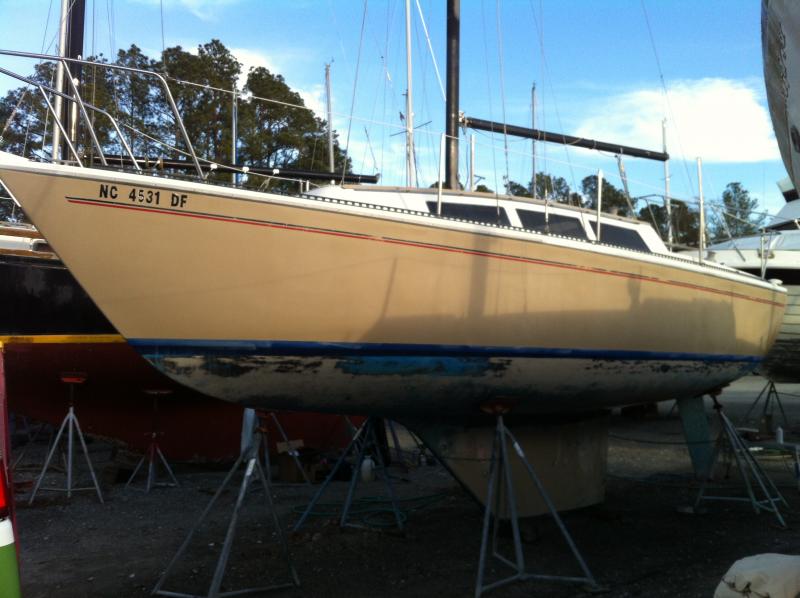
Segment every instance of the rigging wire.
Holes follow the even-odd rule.
[[[393,20],[393,3],[389,2],[387,4],[386,26],[384,42],[384,48],[382,60],[383,68],[383,76],[382,115],[383,121],[387,120],[387,96],[392,85],[392,80],[390,72],[388,68],[388,61],[391,25]],[[387,128],[381,127],[380,159],[381,171],[384,163],[384,153],[387,137]]]
[[[532,16],[539,43],[540,49],[541,63],[544,69],[546,76],[547,85],[553,98],[553,104],[557,122],[560,130],[564,130],[559,108],[554,88],[552,82],[553,78],[551,74],[545,50],[543,14],[540,1],[540,9],[541,19],[537,18],[536,11],[533,4],[533,0],[529,0]],[[579,189],[572,166],[571,156],[569,150],[569,144],[563,144],[566,159],[566,163],[569,167],[570,175],[574,189]],[[547,156],[545,151],[543,155],[545,166],[547,169]],[[542,118],[544,125],[544,114]]]
[[[349,118],[345,148],[345,157],[349,152],[349,148],[353,117],[355,106],[356,94],[363,41],[368,8],[368,0],[364,0],[361,29],[359,41],[358,53],[354,78],[350,114]],[[347,163],[346,158],[343,162],[342,181],[344,181],[344,177],[346,173]]]
[[[675,131],[682,162],[687,180],[690,189],[694,189],[694,184],[685,155],[678,125],[671,103],[669,94],[667,89],[659,55],[652,30],[648,12],[646,7],[645,0],[640,0],[640,4],[643,12],[645,22],[655,59],[663,94],[669,115]]]
[[[422,27],[432,61],[434,69],[441,93],[443,101],[446,101],[446,95],[436,58],[431,42],[430,36],[427,28],[423,13],[419,0],[415,0]]]
[[[165,46],[165,31],[164,8],[164,1],[160,0],[160,18],[161,30],[162,52],[162,63],[165,52],[166,47]]]
[[[491,82],[489,64],[489,54],[487,40],[487,29],[485,11],[485,1],[482,0],[481,12],[482,22],[484,50],[484,61],[486,70],[487,92],[487,98],[489,106],[489,111],[490,115],[494,116],[492,103]],[[493,149],[492,156],[494,182],[493,186],[497,190],[497,173],[496,156]],[[492,144],[490,147],[495,148]]]
[[[506,193],[509,194],[510,184],[509,159],[509,150],[508,137],[506,123],[506,105],[504,83],[504,65],[503,42],[500,7],[500,0],[496,0],[496,10],[495,12],[496,20],[498,55],[500,84],[501,106],[501,111],[503,127],[504,152],[505,164],[505,181]]]

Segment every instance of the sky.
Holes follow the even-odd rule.
[[[661,151],[662,121],[666,119],[672,196],[692,203],[698,197],[698,157],[702,158],[703,195],[710,204],[719,199],[728,182],[741,182],[768,212],[775,213],[784,203],[775,183],[786,175],[772,131],[763,81],[759,0],[461,0],[461,110],[468,116],[530,127],[532,121],[531,90],[536,85],[535,120],[540,129]],[[245,70],[258,65],[280,74],[323,119],[325,101],[324,64],[331,63],[333,119],[341,144],[347,145],[356,173],[379,173],[384,184],[404,184],[406,60],[404,0],[87,0],[86,52],[110,55],[134,43],[155,59],[166,45],[193,49],[213,38],[220,39],[237,57]],[[445,0],[412,0],[412,59],[415,138],[419,184],[426,186],[437,180],[440,136],[444,129],[444,101],[435,68],[444,79]],[[0,48],[54,53],[60,3],[54,0],[0,0]],[[532,142],[469,130],[462,138],[460,157],[462,181],[467,173],[467,135],[475,134],[476,175],[491,189],[503,189],[504,176],[526,185],[531,180]],[[536,143],[536,169],[564,177],[571,188],[579,188],[581,179],[602,169],[606,179],[621,188],[615,156],[551,144]],[[664,194],[664,164],[626,157],[625,166],[632,196]],[[29,74],[33,63],[0,56],[0,65]],[[16,85],[0,76],[0,93]]]

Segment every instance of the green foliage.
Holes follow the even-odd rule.
[[[530,194],[529,189],[518,183],[514,181],[509,181],[506,187],[506,192],[508,195],[520,197],[531,197],[531,192]]]
[[[27,218],[20,207],[13,200],[2,185],[0,185],[0,223],[5,222],[10,222],[14,223],[23,222],[28,222]]]
[[[581,205],[580,196],[576,193],[572,193],[565,179],[542,172],[536,173],[536,180],[535,197],[541,199],[548,199],[559,202],[577,205]],[[509,181],[507,187],[507,191],[509,195],[521,197],[532,197],[530,181],[526,187],[514,181]]]
[[[42,147],[45,140],[45,116],[47,109],[39,91],[32,87],[21,87],[10,90],[0,101],[0,148],[16,154],[31,158],[42,156]],[[49,62],[43,62],[35,66],[35,72],[29,78],[34,81],[46,85],[50,85],[54,77],[55,65]],[[49,147],[45,150],[49,157]]]
[[[622,216],[635,217],[629,206],[629,201],[624,192],[616,187],[605,179],[603,179],[601,205],[601,210],[608,213],[617,214]],[[596,174],[585,177],[582,181],[582,191],[585,198],[585,207],[593,209],[597,209],[598,181]]]
[[[116,64],[159,72],[168,76],[169,87],[198,158],[221,163],[232,162],[232,95],[215,89],[232,90],[241,74],[241,64],[219,40],[213,39],[192,53],[178,46],[167,48],[158,61],[148,58],[136,44],[117,53]],[[328,168],[326,123],[304,108],[302,97],[287,86],[282,76],[260,67],[248,72],[244,91],[252,95],[238,98],[238,126],[237,163],[263,167],[324,170]],[[83,67],[81,93],[85,101],[107,111],[118,120],[124,136],[137,156],[187,159],[185,153],[188,149],[178,128],[166,95],[155,77],[93,67]],[[50,149],[44,136],[47,122],[45,103],[39,93],[25,87],[10,90],[0,101],[0,127],[9,124],[0,146],[15,153],[49,159]],[[123,154],[123,147],[108,118],[89,112],[105,154]],[[35,79],[52,87],[55,68],[50,62],[36,66]],[[77,144],[79,152],[87,157],[96,153],[86,127],[81,127]],[[334,139],[334,161],[337,172],[350,171],[350,162]],[[151,138],[162,140],[177,149],[173,150]],[[229,179],[229,175],[219,173],[211,177]],[[196,83],[189,86],[176,80]],[[101,55],[94,60],[106,62]]]
[[[690,246],[697,246],[699,237],[699,213],[695,210],[690,210],[685,202],[672,199],[671,204],[671,210],[673,234],[673,242],[679,245]],[[667,220],[666,208],[660,204],[655,203],[642,207],[638,212],[639,219],[649,222],[657,231],[664,240],[668,239]]]
[[[757,198],[751,198],[749,192],[738,182],[732,182],[727,185],[725,190],[722,194],[722,201],[723,205],[720,211],[712,211],[709,230],[712,240],[717,241],[751,235],[757,232],[764,224],[767,215],[757,213],[758,202]]]

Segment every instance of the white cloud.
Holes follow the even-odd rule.
[[[297,93],[301,96],[306,106],[313,110],[316,116],[324,120],[327,120],[324,92],[324,86],[320,84],[312,86],[310,89],[296,89]]]
[[[768,112],[762,101],[760,89],[756,85],[741,81],[715,78],[674,82],[669,89],[669,108],[665,102],[661,88],[645,88],[614,96],[599,102],[581,122],[576,135],[650,149],[660,149],[662,145],[661,122],[665,114],[668,119],[668,149],[673,157],[678,158],[681,151],[686,159],[702,158],[705,162],[724,163],[762,162],[780,158]]]
[[[183,8],[199,19],[205,21],[216,21],[225,8],[229,6],[240,2],[242,0],[164,0],[164,4],[166,8],[176,7]],[[160,5],[161,0],[133,0],[142,4],[155,5]]]
[[[252,50],[243,48],[230,48],[230,51],[242,65],[242,71],[238,80],[238,84],[240,88],[246,83],[247,75],[251,68],[263,67],[275,74],[280,73],[279,69],[273,61],[265,54],[256,50]]]
[[[247,75],[251,68],[263,67],[275,74],[283,74],[284,69],[266,54],[257,50],[242,48],[231,48],[230,51],[242,65],[242,71],[237,82],[239,87],[243,88],[246,82]],[[326,114],[324,96],[324,85],[318,84],[305,89],[294,86],[287,78],[286,83],[300,95],[306,106],[313,110],[317,117],[326,119]]]

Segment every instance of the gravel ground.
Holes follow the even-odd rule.
[[[660,416],[632,420],[616,415],[612,418],[606,503],[563,515],[565,521],[593,573],[611,596],[710,597],[724,572],[735,560],[751,554],[770,552],[800,554],[800,494],[789,460],[776,455],[760,460],[791,505],[785,516],[791,529],[781,529],[769,512],[758,515],[745,503],[708,503],[708,513],[690,516],[679,509],[692,503],[697,493],[677,416],[667,414],[670,404],[664,404]],[[135,488],[124,488],[125,469],[109,446],[96,441],[89,446],[102,476],[106,501],[102,506],[91,493],[81,492],[68,502],[63,494],[42,493],[31,508],[23,501],[27,494],[18,494],[17,521],[24,593],[28,598],[101,596],[136,597],[148,595],[224,477],[225,471],[176,466],[180,488],[158,488],[147,494]],[[313,517],[301,530],[288,536],[289,552],[302,586],[278,591],[272,595],[292,597],[471,596],[474,592],[482,519],[481,511],[440,466],[392,467],[398,493],[408,508],[406,530],[402,535],[390,529],[342,529],[328,517]],[[288,581],[288,574],[260,488],[247,494],[223,587],[224,591]],[[163,588],[169,591],[206,595],[239,484],[237,479],[196,535],[187,552]],[[529,570],[541,573],[575,575],[580,572],[551,520],[541,517],[523,522],[523,534]],[[277,512],[284,527],[294,522],[314,491],[305,485],[274,485],[272,490]],[[582,587],[541,582],[524,582],[491,592],[494,597],[539,596],[569,597],[588,595]],[[731,416],[742,415],[764,383],[750,376],[722,396]],[[21,487],[35,475],[33,464],[43,461],[44,444],[31,447],[16,478]],[[323,501],[342,501],[347,488],[346,481],[333,483]],[[800,422],[800,400],[787,396],[784,400],[790,421]],[[359,485],[359,497],[385,494],[380,482]],[[508,572],[495,562],[486,574],[491,581]],[[368,513],[370,522],[385,523],[386,513]],[[735,494],[741,489],[735,477],[724,481]],[[501,531],[501,544],[510,535]],[[799,387],[784,387],[794,393]]]

